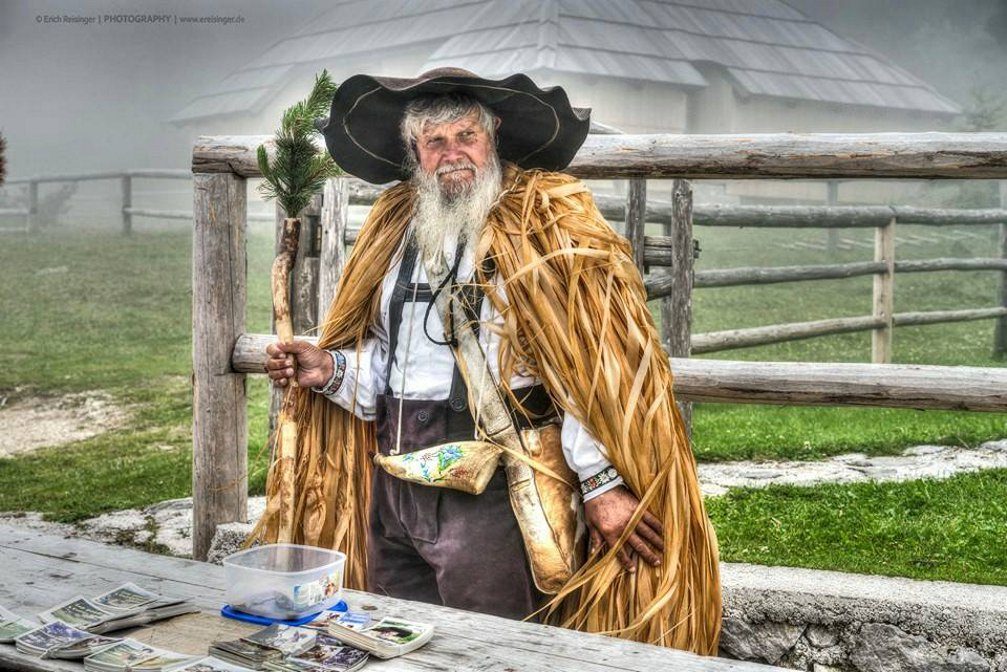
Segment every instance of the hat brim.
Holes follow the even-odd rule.
[[[405,148],[400,135],[400,123],[406,104],[420,94],[464,92],[478,99],[500,118],[497,147],[501,160],[510,161],[523,168],[561,170],[570,163],[587,136],[590,126],[590,110],[572,107],[564,90],[559,87],[540,88],[525,74],[516,74],[501,80],[489,80],[471,76],[455,75],[413,80],[356,75],[348,79],[339,86],[332,102],[329,119],[316,121],[334,161],[345,171],[368,182],[380,184],[409,178]]]

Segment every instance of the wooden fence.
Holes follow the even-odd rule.
[[[133,207],[134,180],[140,179],[149,180],[169,179],[174,180],[191,180],[192,172],[185,170],[157,169],[135,170],[43,175],[26,178],[6,180],[2,186],[17,185],[25,185],[27,197],[27,208],[0,208],[0,217],[23,217],[24,225],[18,229],[7,228],[0,231],[34,233],[39,227],[39,185],[49,183],[77,183],[85,181],[108,180],[118,180],[121,185],[121,203],[122,233],[128,235],[132,233],[134,217],[143,217],[192,221],[193,213],[189,211],[175,210],[164,210]],[[268,221],[272,217],[252,214],[249,219]]]
[[[590,136],[568,171],[584,178],[635,179],[625,204],[606,204],[605,208],[621,207],[627,218],[626,236],[633,242],[639,264],[663,258],[672,263],[670,277],[661,279],[667,300],[661,311],[674,327],[673,335],[665,334],[675,373],[675,393],[680,399],[741,403],[877,406],[1005,412],[1007,408],[1007,370],[996,368],[814,363],[741,362],[689,358],[693,246],[691,242],[693,213],[688,178],[742,179],[747,178],[1007,178],[1007,134],[995,133],[888,134],[643,135]],[[194,557],[205,558],[216,524],[245,519],[247,491],[247,415],[244,375],[262,374],[269,334],[246,334],[246,178],[259,176],[254,150],[262,143],[272,152],[270,136],[203,136],[194,146],[193,343],[193,429]],[[341,268],[350,189],[346,179],[327,183],[318,222],[319,275],[316,308],[321,312],[331,300],[336,270]],[[660,213],[660,204],[645,207],[645,179],[674,179],[665,240],[643,235],[648,212]],[[889,236],[878,232],[883,258],[855,270],[890,279],[896,270]],[[870,319],[884,310],[890,336],[890,293],[881,289],[882,302]],[[899,214],[887,208],[888,221],[874,220],[865,225],[883,232]],[[930,260],[931,265],[956,265],[958,261]],[[868,328],[879,330],[883,325],[872,322]],[[930,321],[946,318],[927,313]]]
[[[895,274],[959,270],[993,270],[1007,278],[1007,247],[1000,245],[1000,258],[944,258],[898,261],[895,257],[896,223],[936,226],[1000,224],[1007,223],[1007,209],[946,209],[899,206],[783,206],[691,205],[692,225],[714,227],[787,228],[824,228],[830,232],[852,228],[875,228],[874,261],[781,267],[745,267],[696,271],[692,275],[692,288],[742,286],[874,275],[872,314],[806,322],[779,324],[752,328],[693,334],[688,344],[693,355],[841,333],[872,330],[872,363],[890,363],[893,327],[996,318],[1001,325],[1007,315],[1007,298],[1001,289],[997,294],[998,306],[948,311],[893,313]],[[677,255],[692,248],[688,217],[675,214],[676,202],[646,200],[645,189],[632,184],[627,199],[595,194],[595,201],[608,220],[632,222],[625,235],[634,243],[638,265],[646,272],[650,267],[681,268],[692,264]],[[663,326],[675,323],[664,315],[664,305],[681,294],[684,278],[666,273],[652,273],[644,277],[649,299],[666,299],[662,308]],[[349,203],[371,205],[381,190],[361,182],[351,181]],[[681,211],[690,197],[682,191],[688,183],[679,179],[672,188]],[[664,224],[666,236],[644,235],[640,222]],[[994,335],[993,352],[1003,355],[1005,348],[1000,327]],[[345,243],[350,244],[356,239],[357,230],[346,231]],[[680,315],[682,307],[672,307],[667,315]],[[669,349],[675,355],[687,354],[685,348]],[[669,341],[679,342],[682,336],[675,334]]]

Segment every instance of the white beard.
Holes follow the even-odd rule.
[[[428,174],[419,167],[412,178],[417,190],[417,208],[411,225],[422,258],[444,268],[447,264],[446,255],[453,255],[455,246],[461,243],[476,240],[501,190],[501,168],[499,160],[495,153],[491,153],[482,169],[477,171],[473,180],[469,184],[441,186],[435,174]],[[441,172],[462,165],[473,165],[467,162],[440,167]],[[452,249],[445,250],[446,245]]]

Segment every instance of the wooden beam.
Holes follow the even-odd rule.
[[[645,220],[647,207],[646,198],[646,180],[638,179],[629,180],[626,202],[625,235],[631,245],[635,263],[641,274],[646,272],[644,257],[644,240],[646,224]]]
[[[925,325],[929,324],[976,320],[1002,317],[1007,315],[1007,306],[1001,307],[936,311],[894,313],[893,322],[895,326]]]
[[[969,271],[974,270],[996,270],[1007,271],[1007,258],[936,258],[923,260],[895,260],[895,273],[926,272],[953,270]]]
[[[695,334],[692,338],[692,352],[699,354],[803,339],[833,334],[871,330],[884,326],[885,322],[874,316],[860,316],[829,319],[798,323],[770,325],[760,327],[728,330]]]
[[[205,559],[217,524],[245,520],[247,513],[247,405],[244,375],[231,369],[230,362],[235,342],[245,328],[247,283],[246,270],[246,179],[230,174],[194,175],[193,294],[192,314],[193,318],[193,554],[195,559]]]
[[[566,172],[582,177],[600,179],[627,178],[795,178],[900,178],[1007,179],[1007,133],[927,133],[820,133],[589,135]],[[200,136],[193,145],[192,168],[195,173],[233,172],[244,177],[259,177],[255,148],[264,143],[269,153],[275,151],[271,135],[250,136]]]
[[[1007,317],[1000,317],[996,322],[994,329],[992,352],[993,356],[1001,359],[1007,356]],[[1007,217],[1003,217],[997,227],[997,253],[1007,261]],[[999,275],[996,293],[996,303],[1007,308],[1007,268]],[[1002,208],[1007,204],[1007,181],[1000,181],[999,186],[999,201]]]
[[[792,405],[862,406],[1007,412],[1007,368],[878,364],[758,362],[687,358],[671,358],[676,396],[686,400],[725,403],[758,403]],[[234,371],[262,374],[265,361],[265,348],[274,338],[267,334],[242,334],[237,340],[232,357]],[[318,339],[305,338],[312,343]]]
[[[894,312],[895,230],[896,219],[893,217],[887,226],[875,230],[875,261],[884,263],[886,267],[885,272],[874,275],[872,300],[874,317],[884,321],[884,325],[872,330],[872,363],[890,363],[892,355],[892,341],[893,329],[892,316]]]
[[[728,269],[714,269],[696,272],[696,287],[718,287],[827,279],[840,279],[887,272],[887,266],[881,262],[852,262],[839,264],[771,267],[743,267]]]
[[[674,392],[694,401],[795,405],[858,406],[1007,412],[1007,369],[948,366],[836,363],[749,362],[703,359],[672,359],[672,368],[675,374]]]
[[[692,330],[692,298],[694,283],[693,193],[689,180],[677,179],[672,182],[672,210],[670,222],[666,229],[670,242],[670,270],[660,277],[668,281],[668,291],[661,303],[661,318],[664,331],[664,348],[671,357],[687,358],[691,356]],[[692,405],[689,401],[676,399],[688,437],[692,438]]]
[[[951,224],[960,225],[986,225],[995,224],[1007,220],[1007,210],[1001,208],[979,209],[958,209],[924,208],[905,206],[893,206],[892,209],[899,222],[903,224],[909,223],[917,225],[934,226],[943,226]]]
[[[327,180],[323,192],[320,226],[322,230],[321,235],[321,246],[319,258],[318,301],[319,326],[323,323],[328,313],[335,295],[336,287],[346,260],[345,234],[349,219],[348,178],[339,177]]]
[[[132,232],[132,178],[128,175],[121,176],[122,214],[122,219],[123,235],[130,235]]]
[[[26,228],[29,233],[37,231],[40,225],[38,207],[38,181],[30,181],[28,184],[27,196],[28,204],[28,212]]]
[[[839,202],[839,186],[840,182],[836,180],[829,180],[827,184],[826,207],[835,208]],[[826,248],[829,254],[834,258],[838,248],[838,231],[834,228],[829,228],[826,233]]]
[[[291,273],[291,289],[290,302],[292,322],[295,336],[314,332],[319,322],[318,306],[319,258],[315,245],[315,226],[320,226],[321,194],[315,194],[309,203],[300,214],[301,223],[301,232],[296,260]]]

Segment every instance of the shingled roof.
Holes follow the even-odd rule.
[[[680,87],[697,88],[708,85],[702,71],[705,63],[722,67],[740,94],[920,111],[944,116],[960,113],[961,107],[884,57],[816,23],[781,0],[493,0],[403,2],[399,0],[344,0],[224,80],[213,93],[196,98],[171,120],[180,123],[208,116],[257,113],[282,87],[289,73],[303,65],[315,70],[353,55],[408,48],[428,55],[417,73],[443,64],[466,68],[488,77],[502,77],[515,72],[563,72],[660,82]]]

